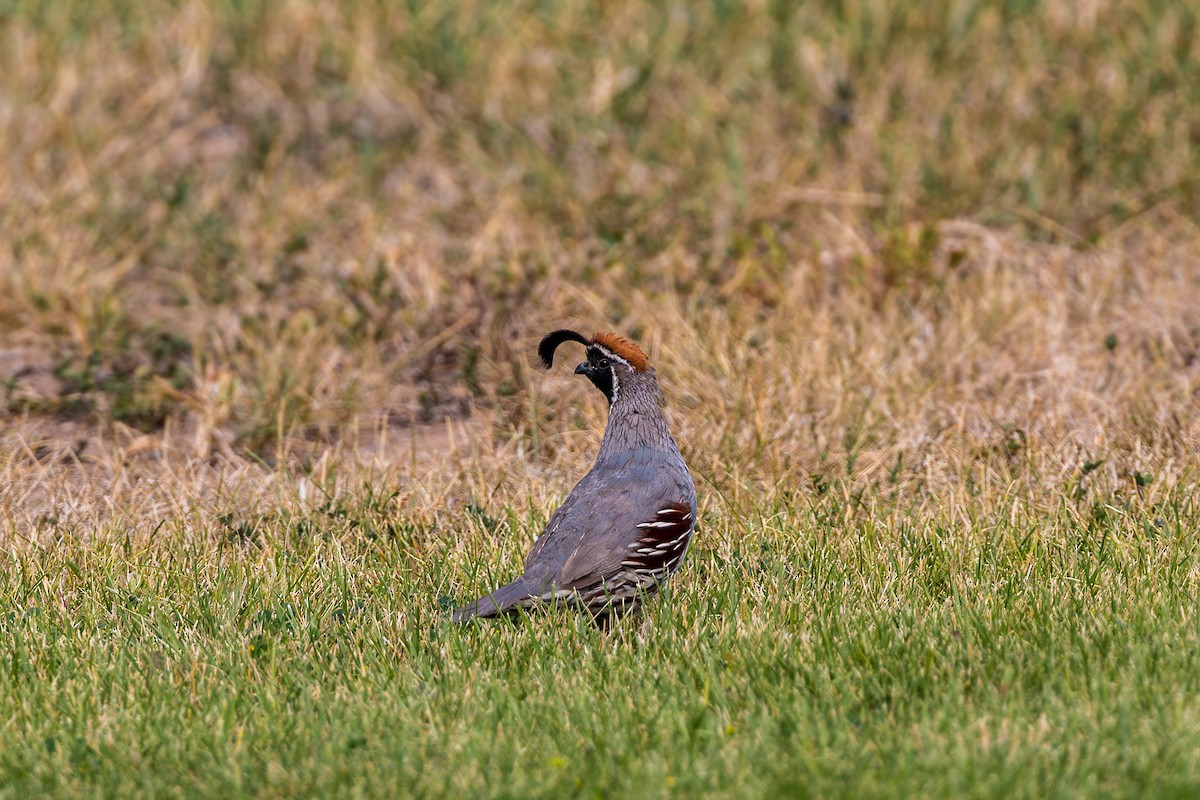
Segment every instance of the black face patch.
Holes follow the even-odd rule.
[[[589,379],[606,397],[610,404],[614,402],[617,389],[612,368],[606,369],[593,369],[589,371],[587,375]]]
[[[619,395],[619,383],[615,376],[615,365],[618,360],[601,348],[594,346],[587,348],[588,364],[587,377],[606,397],[611,405]]]

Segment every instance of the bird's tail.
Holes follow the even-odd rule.
[[[537,582],[523,577],[511,583],[501,587],[471,603],[456,610],[453,614],[453,621],[459,623],[465,622],[478,617],[491,617],[514,610],[524,600],[528,599],[537,593]]]

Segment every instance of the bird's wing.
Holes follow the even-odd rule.
[[[592,475],[568,500],[548,528],[557,541],[546,547],[547,564],[555,582],[564,587],[582,587],[605,579],[621,569],[636,565],[630,562],[653,562],[658,554],[667,559],[675,555],[675,542],[684,547],[694,521],[693,493],[663,464],[653,466],[635,461]]]
[[[585,536],[563,566],[561,580],[563,586],[581,588],[598,583],[623,570],[631,570],[663,577],[676,569],[684,557],[695,522],[695,512],[690,503],[677,499],[658,503],[656,510],[628,516],[624,521],[601,525]]]
[[[635,526],[639,520],[625,520],[622,511],[635,511],[653,503],[653,497],[645,497],[657,485],[655,471],[649,465],[626,462],[592,469],[572,490],[563,503],[552,515],[545,529],[535,542],[525,560],[525,574],[538,574],[560,583],[561,566],[576,549],[584,537],[600,527],[615,527],[627,522]]]
[[[636,552],[649,547],[652,551],[660,545],[681,537],[684,545],[695,520],[695,491],[683,463],[663,459],[659,452],[646,448],[638,448],[599,463],[576,485],[535,542],[525,562],[525,575],[564,587],[582,587],[593,581],[599,581],[628,566],[622,563],[652,554]],[[684,516],[683,528],[672,536],[675,525],[666,523]],[[684,509],[677,514],[671,509]]]

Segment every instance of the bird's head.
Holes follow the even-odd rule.
[[[618,400],[623,386],[653,375],[645,352],[635,343],[615,333],[596,333],[590,339],[575,331],[563,329],[548,333],[540,342],[538,352],[543,364],[548,368],[552,367],[554,352],[560,344],[569,341],[578,342],[586,347],[586,359],[575,367],[575,373],[586,376],[606,397],[611,404]]]

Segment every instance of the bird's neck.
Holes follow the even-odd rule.
[[[660,395],[656,386],[648,381],[621,386],[615,399],[610,405],[609,417],[598,456],[600,459],[639,447],[648,447],[669,450],[677,449],[667,427],[667,422],[659,403]]]

